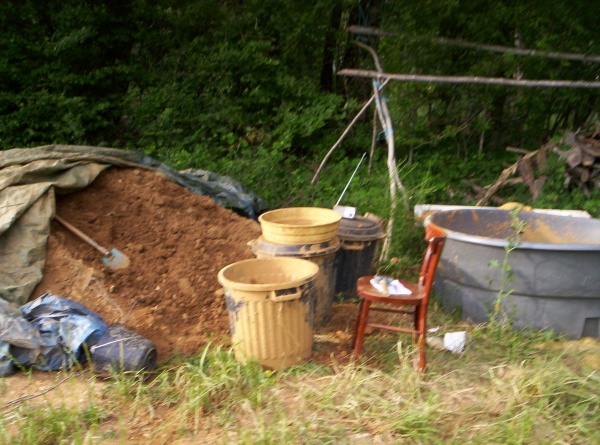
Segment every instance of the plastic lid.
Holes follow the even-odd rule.
[[[356,241],[371,241],[381,239],[385,237],[383,230],[377,222],[364,216],[356,216],[355,218],[351,219],[342,218],[338,232],[338,237],[343,240]]]

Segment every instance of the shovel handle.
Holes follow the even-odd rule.
[[[59,216],[55,214],[55,219],[59,222],[65,227],[77,236],[105,255],[105,256],[110,254],[110,251],[101,246],[91,238],[69,223]]]

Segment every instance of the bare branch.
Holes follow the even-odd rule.
[[[374,63],[378,71],[379,72],[383,72],[383,69],[376,52],[373,48],[361,42],[357,41],[353,41],[354,44],[368,51],[372,57],[374,61]]]
[[[400,36],[401,34],[386,31],[376,28],[366,27],[355,25],[351,25],[353,26],[348,27],[348,31],[352,34],[367,35],[381,37],[389,37]]]
[[[423,36],[417,36],[416,38],[422,40],[432,40],[437,43],[442,44],[477,50],[483,50],[493,52],[514,54],[524,56],[538,57],[562,60],[567,60],[588,63],[600,63],[600,56],[575,53],[568,53],[552,51],[546,51],[522,48],[517,48],[495,45],[484,44],[441,37],[435,38]],[[351,26],[348,30],[352,34],[371,35],[381,37],[399,37],[403,34],[389,32],[373,28],[355,26]]]
[[[528,154],[532,151],[524,149],[521,148],[508,146],[507,148],[506,146],[506,151],[511,152],[522,154]]]
[[[524,80],[470,76],[450,76],[418,75],[383,73],[370,70],[350,69],[344,69],[338,72],[338,75],[354,77],[374,78],[418,82],[441,83],[468,84],[490,84],[512,86],[537,87],[555,87],[578,88],[600,88],[600,81],[539,80]]]
[[[75,374],[70,374],[54,385],[39,393],[31,395],[23,396],[16,399],[10,401],[5,404],[3,408],[7,408],[19,403],[39,397],[44,395],[53,390],[68,380],[73,377],[77,377],[81,375],[87,371],[81,371]]]

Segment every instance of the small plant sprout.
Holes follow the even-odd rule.
[[[505,251],[501,265],[497,260],[491,260],[488,266],[491,268],[499,268],[500,272],[500,287],[493,305],[493,311],[490,317],[490,323],[497,326],[504,327],[510,322],[508,315],[503,307],[503,304],[507,297],[513,293],[514,289],[508,288],[514,277],[514,272],[509,262],[509,256],[519,245],[527,223],[519,218],[519,214],[524,206],[520,205],[513,208],[510,212],[511,222],[510,227],[512,234],[507,239],[507,243],[504,247]]]

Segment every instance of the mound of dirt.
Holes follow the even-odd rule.
[[[116,248],[128,256],[132,262],[127,269],[112,270],[101,263],[102,254],[78,238],[56,221],[52,223],[43,278],[32,294],[31,300],[47,292],[79,301],[103,317],[108,324],[118,322],[152,341],[157,347],[159,361],[177,354],[188,356],[198,353],[208,341],[223,345],[230,345],[228,316],[222,288],[217,279],[218,270],[234,262],[254,257],[247,243],[257,238],[261,231],[258,223],[217,205],[208,197],[197,195],[156,173],[138,169],[110,168],[104,172],[87,188],[71,194],[57,197],[57,213],[106,248]],[[336,305],[330,324],[316,332],[313,360],[323,363],[347,359],[355,305]]]
[[[240,260],[254,257],[247,243],[260,235],[260,224],[215,204],[210,198],[194,194],[156,173],[138,169],[111,168],[101,174],[87,189],[64,196],[57,196],[57,213],[106,248],[116,248],[128,256],[132,262],[127,269],[111,270],[101,263],[102,254],[79,239],[57,222],[52,223],[43,280],[32,293],[33,299],[47,291],[79,301],[102,316],[107,323],[122,322],[130,329],[144,336],[156,344],[160,360],[174,354],[194,355],[209,339],[225,340],[228,333],[228,320],[222,288],[217,280],[217,272],[227,265]]]

